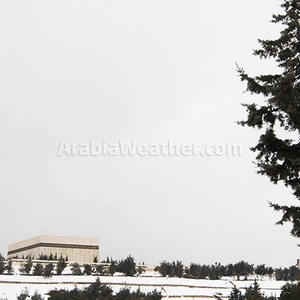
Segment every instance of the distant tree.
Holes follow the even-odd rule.
[[[155,267],[154,271],[155,269],[155,271],[160,273],[163,277],[166,277],[168,274],[168,263],[166,261],[162,261],[159,266]]]
[[[148,300],[161,300],[162,298],[162,297],[161,293],[156,290],[153,291],[148,293],[147,293],[145,298]]]
[[[271,267],[268,267],[267,269],[267,273],[269,276],[273,275],[275,270]]]
[[[239,280],[240,280],[240,276],[246,276],[246,277],[250,274],[252,274],[254,270],[254,266],[242,260],[243,261],[237,262],[239,263],[234,264],[233,269],[234,267],[234,272]]]
[[[17,295],[17,300],[28,300],[26,299],[30,297],[27,291],[22,291],[18,297]]]
[[[221,263],[216,262],[214,266],[215,266],[216,270],[216,274],[219,279],[223,276],[225,276],[227,269],[227,267],[223,265],[221,265]]]
[[[183,266],[182,262],[177,260],[176,262],[173,262],[173,266],[175,271],[173,272],[176,274],[173,274],[177,277],[181,278],[183,275],[184,270],[184,266]]]
[[[8,258],[5,268],[6,269],[8,274],[12,274],[14,271],[13,267],[12,266],[12,259],[10,258],[9,260]]]
[[[33,265],[32,260],[33,259],[29,256],[27,259],[26,263],[22,266],[21,271],[27,273],[25,274],[29,274],[31,270]]]
[[[50,263],[48,263],[45,267],[43,271],[43,276],[46,277],[51,277],[53,275],[54,265],[51,261]]]
[[[96,281],[89,286],[84,290],[84,292],[86,295],[88,299],[99,299],[98,297],[100,296],[101,292],[102,285],[99,278],[97,278]]]
[[[0,253],[0,274],[3,274],[5,270],[5,259]]]
[[[300,271],[296,266],[292,266],[288,268],[280,268],[275,270],[275,274],[276,280],[291,281],[300,280]]]
[[[105,268],[103,265],[99,264],[97,264],[95,270],[96,268],[96,273],[99,275],[104,275],[106,273]]]
[[[82,297],[82,293],[81,292],[76,286],[73,290],[69,291],[65,289],[59,289],[61,290],[54,289],[56,290],[50,290],[47,294],[49,298],[47,299],[50,300],[80,300],[78,299],[86,300],[84,299],[86,298]]]
[[[47,254],[44,254],[42,253],[40,254],[38,259],[41,260],[49,260]]]
[[[195,263],[191,263],[189,267],[189,272],[186,272],[187,275],[189,273],[191,278],[200,279],[201,275],[200,276],[201,270],[201,265]]]
[[[92,271],[92,266],[89,264],[84,264],[84,267],[83,274],[87,275],[91,275],[93,270]]]
[[[33,268],[33,275],[38,276],[42,276],[43,274],[44,269],[42,265],[43,264],[37,263]]]
[[[67,264],[64,258],[61,256],[58,260],[58,261],[56,265],[56,274],[61,275],[63,271],[67,266]]]
[[[212,265],[210,268],[209,273],[209,279],[214,280],[215,280],[219,279],[216,267]]]
[[[171,263],[166,261],[162,261],[159,266],[154,269],[157,271],[164,277],[168,276],[173,277],[175,274],[175,262]]]
[[[41,296],[42,295],[37,292],[39,291],[35,291],[34,295],[32,295],[30,299],[33,300],[43,300],[45,299]]]
[[[292,281],[300,280],[300,272],[299,268],[295,266],[291,266],[289,269],[289,280]]]
[[[140,275],[145,272],[145,268],[143,268],[140,264],[137,269],[137,273]]]
[[[267,273],[267,267],[266,269],[265,264],[260,264],[262,265],[257,265],[255,268],[255,274],[260,275],[266,275]]]
[[[93,257],[93,262],[96,263],[98,263],[98,257],[96,256]]]
[[[123,273],[127,276],[133,276],[136,272],[136,264],[133,257],[130,255],[125,259],[120,261],[118,265],[118,271]]]
[[[129,299],[130,293],[130,292],[129,288],[123,288],[116,294],[115,299],[116,300],[122,300]]]
[[[282,289],[279,300],[299,300],[300,298],[300,282],[297,283],[293,284],[291,284],[289,283],[283,286]]]
[[[244,298],[241,292],[235,287],[234,287],[231,292],[228,298],[228,300],[244,300]]]
[[[99,299],[112,299],[113,297],[113,291],[110,287],[106,285],[102,285],[100,291],[101,292],[100,295]]]
[[[75,275],[82,275],[82,273],[80,265],[78,263],[74,263],[70,265],[72,266],[71,270],[72,274]]]
[[[233,264],[228,264],[226,267],[225,275],[228,276],[232,276],[236,275],[234,273],[234,268]]]
[[[114,273],[116,272],[117,268],[116,262],[112,260],[110,263],[109,267],[109,271],[108,269],[110,275],[113,276]]]
[[[244,297],[247,300],[264,300],[265,298],[262,294],[260,290],[259,284],[258,284],[256,280],[255,281],[253,285],[253,287],[251,284],[249,288],[246,288],[246,291]]]
[[[188,278],[192,278],[190,270],[190,269],[188,266],[184,268],[184,272],[185,276],[183,277]]]

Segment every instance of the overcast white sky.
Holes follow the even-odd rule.
[[[297,204],[291,193],[282,186],[273,186],[268,179],[255,174],[254,156],[249,149],[257,140],[260,132],[237,126],[235,122],[246,117],[240,102],[253,102],[262,98],[243,93],[245,86],[237,76],[235,61],[253,75],[275,68],[273,64],[261,61],[252,55],[252,50],[258,47],[257,38],[275,38],[280,28],[269,22],[273,13],[278,12],[280,2],[275,0],[256,0],[202,1],[198,0],[104,1],[23,1],[1,0],[0,5],[0,131],[1,136],[0,159],[1,234],[0,253],[6,255],[8,244],[38,235],[61,235],[99,238],[101,259],[109,255],[118,260],[130,254],[139,262],[155,264],[163,260],[181,260],[185,263],[233,263],[243,259],[255,264],[264,263],[277,267],[293,265],[300,256],[297,239],[290,237],[290,225],[281,227],[273,225],[281,216],[268,207],[267,201]],[[57,156],[58,147],[61,140],[71,143],[87,143],[91,140],[116,143],[120,140],[149,144],[171,141],[175,144],[239,144],[242,148],[242,156],[168,157],[119,157],[75,157]]]

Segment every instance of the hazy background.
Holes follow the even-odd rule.
[[[139,262],[155,264],[163,260],[181,260],[185,263],[232,263],[242,260],[276,266],[291,266],[300,256],[297,240],[289,236],[290,226],[274,226],[281,216],[269,209],[267,201],[283,203],[297,203],[289,191],[280,185],[274,186],[265,178],[258,175],[252,162],[255,156],[249,149],[258,139],[259,131],[237,126],[235,122],[244,118],[246,114],[240,103],[258,101],[263,98],[244,93],[245,85],[238,79],[235,62],[244,67],[250,74],[255,75],[275,69],[275,65],[252,56],[252,50],[258,47],[257,38],[270,39],[277,37],[280,27],[270,23],[272,14],[280,11],[278,0],[263,0],[196,1],[189,0],[83,1],[23,1],[1,0],[0,5],[0,125],[1,234],[0,253],[6,255],[8,244],[38,235],[61,235],[99,238],[101,260],[108,255],[120,260],[130,254]],[[217,144],[233,143],[242,145],[242,157],[57,157],[57,151],[61,139],[73,143],[88,143],[91,139],[97,141],[106,140],[111,143],[134,140],[138,143],[158,143],[170,140],[174,143]]]

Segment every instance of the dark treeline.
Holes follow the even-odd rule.
[[[224,276],[235,277],[239,280],[242,276],[244,280],[247,280],[247,276],[252,275],[259,275],[263,276],[267,275],[271,277],[275,276],[276,280],[294,281],[300,279],[300,271],[298,267],[294,266],[287,268],[274,268],[265,266],[265,264],[261,264],[256,266],[247,262],[243,261],[233,264],[223,265],[219,263],[215,263],[214,265],[208,265],[195,263],[191,263],[188,267],[184,267],[181,261],[171,262],[163,261],[154,269],[157,271],[163,276],[192,278],[197,279],[207,279],[215,280],[219,279]]]
[[[107,260],[103,262],[99,263],[94,260],[94,264],[85,264],[81,265],[75,262],[70,264],[71,270],[72,275],[113,275],[117,272],[122,273],[127,276],[133,276],[136,274],[142,274],[145,270],[145,266],[141,265],[137,266],[133,257],[130,255],[126,258],[118,261],[111,258],[107,258]],[[54,262],[46,260],[46,256],[44,256],[45,260],[43,263],[39,261],[34,263],[34,262],[31,256],[27,256],[25,261],[19,269],[19,273],[26,275],[31,275],[49,277],[53,275],[61,275],[64,270],[67,266],[67,262],[66,258],[54,256],[56,261]],[[0,253],[0,274],[13,274],[14,270],[12,266],[12,259],[5,260],[5,259]]]
[[[141,292],[139,289],[136,291],[131,291],[127,288],[121,289],[118,293],[114,294],[112,289],[108,286],[100,282],[99,277],[95,282],[86,288],[80,290],[77,288],[72,289],[74,290],[69,291],[61,289],[62,290],[53,290],[47,293],[49,297],[48,300],[62,300],[60,299],[69,300],[103,300],[161,300],[162,296],[161,293],[154,290],[153,292],[145,293]]]
[[[207,279],[216,280],[226,276],[246,280],[249,275],[266,276],[273,277],[277,280],[290,281],[300,280],[300,269],[296,266],[292,266],[288,268],[275,268],[269,267],[264,264],[256,265],[243,261],[232,264],[223,265],[220,263],[216,263],[212,265],[195,263],[192,263],[188,266],[184,266],[181,261],[175,261],[171,262],[163,261],[154,269],[164,277],[180,277],[198,279]],[[130,255],[126,258],[118,261],[111,258],[108,258],[100,263],[87,264],[81,265],[74,263],[70,264],[72,275],[90,275],[113,276],[116,272],[121,273],[127,276],[135,276],[143,273],[146,268],[144,263],[137,266],[133,257]],[[43,265],[39,262],[33,263],[32,257],[28,257],[26,262],[23,263],[19,271],[24,274],[48,277],[61,274],[67,266],[66,258],[60,256],[55,263],[50,261]],[[5,260],[0,253],[0,274],[13,274],[12,259]]]
[[[47,293],[48,300],[108,300],[161,300],[162,296],[160,292],[154,291],[148,293],[144,293],[139,290],[135,291],[131,291],[127,288],[121,289],[118,293],[114,294],[112,289],[108,286],[100,282],[98,277],[95,282],[91,284],[87,287],[79,290],[76,286],[73,290],[59,289],[52,290]],[[27,292],[22,292],[17,298],[17,300],[24,300],[28,299],[35,300],[44,300],[41,294],[36,291],[34,295],[30,297]]]
[[[162,294],[156,290],[146,293],[141,292],[140,289],[132,291],[128,288],[124,288],[114,294],[112,288],[100,282],[98,277],[95,282],[83,289],[79,289],[76,287],[72,290],[61,289],[59,290],[55,289],[49,291],[46,295],[48,296],[48,300],[117,300],[162,300]],[[300,290],[300,282],[293,284],[289,283],[283,286],[279,297],[271,296],[267,296],[263,294],[257,281],[245,288],[245,292],[243,292],[234,286],[227,299],[230,300],[299,300]],[[30,298],[28,292],[22,292],[17,298],[17,300],[24,300],[28,299],[33,300],[44,300],[41,294],[40,295],[37,290]],[[214,294],[215,299],[221,300],[218,294]]]
[[[55,254],[51,253],[49,255],[41,253],[36,259],[39,260],[53,261],[57,261],[60,258],[62,258],[62,255],[58,256],[58,255],[56,252]],[[23,255],[20,257],[17,255],[10,258],[15,259],[29,259],[27,258],[35,259],[34,254],[33,256],[29,255],[25,256]],[[67,256],[63,258],[66,260],[64,261],[68,261],[68,256]],[[95,256],[94,261],[98,259]]]

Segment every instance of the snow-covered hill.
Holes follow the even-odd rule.
[[[246,286],[249,287],[254,281],[232,281],[228,278],[220,280],[204,280],[177,278],[167,278],[155,276],[155,274],[148,273],[147,276],[136,277],[114,276],[100,276],[100,281],[110,286],[116,292],[123,288],[128,287],[132,290],[140,288],[142,292],[149,292],[156,289],[161,292],[164,298],[183,298],[186,300],[197,299],[214,299],[214,294],[216,294],[222,299],[226,299],[235,284],[243,293]],[[0,299],[15,300],[17,296],[23,291],[27,290],[31,296],[36,290],[47,299],[46,293],[50,290],[55,289],[72,289],[76,286],[82,288],[87,286],[96,280],[97,276],[89,276],[55,275],[50,278],[45,278],[38,276],[12,275],[0,275]],[[279,296],[281,287],[287,282],[271,280],[266,279],[259,281],[262,292],[269,296],[274,295]]]

